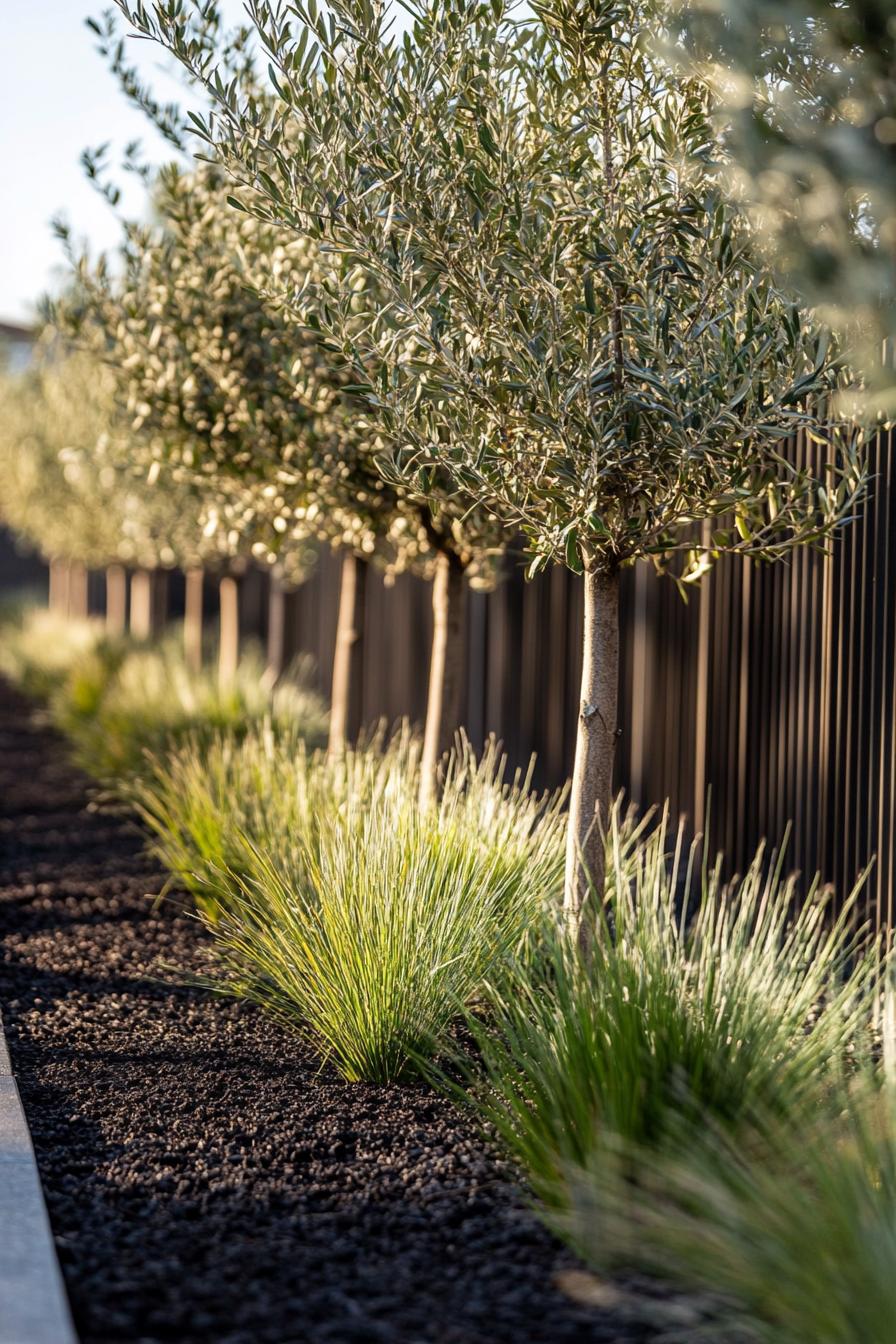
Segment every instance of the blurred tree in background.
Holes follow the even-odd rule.
[[[86,615],[86,569],[105,569],[110,630],[119,634],[124,628],[126,604],[124,566],[137,571],[138,589],[150,571],[179,567],[187,571],[228,563],[241,554],[242,538],[224,536],[213,523],[219,507],[210,491],[164,471],[150,484],[141,468],[141,438],[132,431],[116,402],[117,384],[111,368],[85,351],[73,352],[49,327],[42,335],[33,365],[22,373],[5,375],[0,383],[0,463],[4,477],[3,519],[47,559],[53,576],[66,566],[66,601],[74,614]],[[152,615],[132,599],[132,629],[145,636]]]
[[[680,58],[686,50],[689,70],[708,81],[717,104],[717,121],[730,154],[729,171],[734,193],[745,203],[773,262],[854,349],[869,386],[873,408],[891,414],[896,407],[896,376],[892,352],[882,358],[883,343],[896,337],[896,0],[689,0],[678,5],[687,43],[671,48]]]

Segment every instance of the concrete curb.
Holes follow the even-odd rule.
[[[78,1344],[73,1326],[47,1214],[32,1142],[12,1069],[0,1019],[0,1344]]]
[[[2,1014],[0,1014],[0,1077],[12,1076],[12,1068],[2,1024]]]

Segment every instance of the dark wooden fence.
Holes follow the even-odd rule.
[[[801,551],[787,564],[768,567],[731,559],[721,562],[685,605],[672,583],[642,564],[624,574],[618,784],[641,807],[669,800],[673,818],[683,814],[694,832],[706,825],[706,799],[711,796],[710,843],[725,851],[729,868],[743,869],[763,836],[777,844],[790,823],[789,864],[809,875],[818,870],[843,893],[868,862],[875,861],[864,895],[868,913],[892,925],[896,898],[896,494],[890,436],[883,436],[871,450],[872,489],[860,517],[823,553]],[[503,740],[512,764],[524,766],[535,752],[539,784],[560,785],[571,771],[578,694],[581,597],[579,581],[560,568],[525,583],[520,566],[508,564],[504,581],[492,594],[473,593],[468,608],[468,669],[464,723],[476,744],[492,732]],[[427,584],[402,576],[390,587],[374,572],[368,581],[364,628],[363,720],[422,719],[426,699],[430,614]],[[286,652],[312,654],[322,692],[328,693],[339,585],[339,558],[325,553],[310,580],[287,600]],[[242,580],[244,632],[264,636],[267,579],[254,572]],[[182,602],[182,581],[173,575],[168,585],[172,616]]]

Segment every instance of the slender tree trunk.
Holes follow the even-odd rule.
[[[137,640],[148,640],[153,632],[153,603],[152,576],[150,571],[142,569],[134,572],[131,577],[130,592],[130,631]]]
[[[461,702],[464,687],[465,647],[464,643],[466,587],[463,567],[454,555],[442,553],[437,558],[432,590],[433,629],[427,708],[422,755],[419,800],[421,808],[428,807],[436,797],[438,767],[444,754],[451,749],[455,734],[460,726]]]
[[[268,618],[266,664],[266,681],[273,686],[278,682],[284,670],[285,642],[286,595],[280,575],[275,568],[270,574],[268,596]]]
[[[225,689],[233,685],[236,677],[239,658],[239,589],[237,580],[231,576],[224,576],[219,583],[219,610],[220,614],[218,675],[220,688]]]
[[[88,571],[85,565],[79,562],[73,562],[70,566],[69,591],[68,613],[70,617],[80,620],[86,619],[89,613],[88,596]]]
[[[127,609],[127,576],[124,567],[118,564],[108,565],[105,572],[106,594],[106,609],[105,616],[107,633],[113,637],[119,637],[125,632]]]
[[[578,922],[580,944],[587,949],[593,937],[593,921],[587,913],[602,901],[605,883],[605,861],[602,828],[606,828],[612,807],[613,767],[617,734],[617,705],[619,646],[618,608],[619,572],[615,571],[584,574],[585,594],[581,696],[568,824],[564,905],[568,918]]]
[[[167,620],[168,604],[168,573],[163,570],[139,569],[132,574],[130,589],[130,631],[137,639],[148,640],[164,628]]]
[[[185,602],[183,631],[185,660],[189,670],[197,674],[201,671],[202,663],[204,575],[203,569],[190,569],[185,574]]]
[[[330,721],[328,749],[332,757],[344,752],[347,742],[355,739],[361,728],[362,683],[364,618],[368,565],[352,552],[346,551],[343,555],[341,574],[340,594],[332,678]]]
[[[48,605],[50,609],[64,615],[68,615],[69,601],[70,573],[70,566],[68,562],[60,558],[55,558],[50,561],[49,570],[49,584]]]

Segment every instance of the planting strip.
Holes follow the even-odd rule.
[[[13,1072],[0,1018],[0,1344],[77,1344],[54,1246],[32,1143]]]
[[[89,807],[89,782],[66,760],[66,747],[0,677],[0,997],[77,1332],[83,1344],[583,1344],[648,1344],[658,1333],[629,1308],[570,1294],[564,1276],[580,1266],[532,1215],[506,1161],[487,1146],[466,1111],[422,1083],[388,1086],[345,1082],[297,1033],[248,1002],[230,1002],[195,982],[214,968],[211,941],[175,892],[161,905],[147,898],[166,882],[130,819]]]

